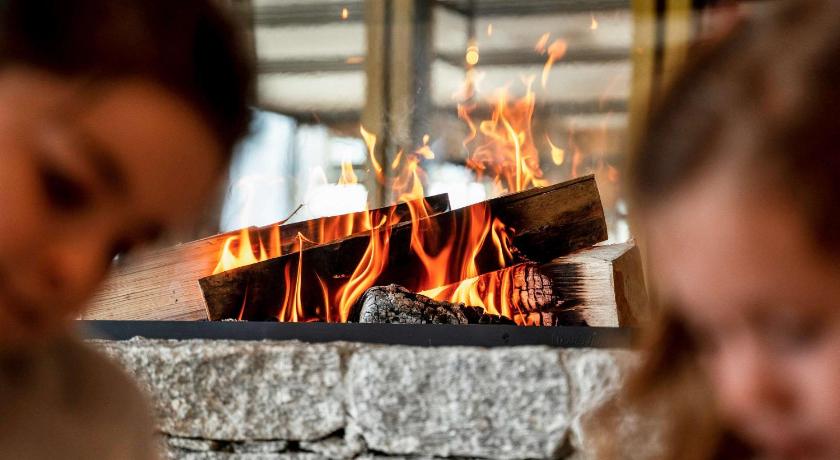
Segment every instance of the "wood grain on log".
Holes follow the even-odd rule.
[[[554,293],[574,305],[565,313],[579,318],[582,323],[592,326],[633,326],[641,324],[649,320],[651,315],[639,248],[631,241],[626,243],[597,246],[555,259],[541,267],[541,271],[552,279]]]
[[[241,231],[234,231],[175,246],[150,251],[131,257],[114,267],[104,285],[94,297],[83,319],[154,320],[207,320],[207,310],[197,279],[211,275],[217,264],[222,246],[227,239],[239,235]],[[281,250],[286,254],[296,249],[296,236],[299,232],[306,238],[313,241],[322,241],[330,236],[327,230],[339,223],[355,232],[361,230],[359,226],[364,220],[363,212],[280,225]],[[395,220],[404,221],[409,217],[408,206],[404,203],[371,211],[374,221],[378,221],[378,216],[389,215],[392,211]],[[426,198],[432,214],[449,211],[449,201],[446,193]],[[252,242],[269,240],[273,225],[249,229]]]
[[[596,184],[592,175],[559,184],[504,196],[468,207],[435,215],[420,221],[418,228],[424,237],[423,248],[428,254],[438,254],[445,246],[453,249],[446,267],[439,267],[437,275],[444,279],[443,284],[460,280],[462,263],[472,254],[464,249],[471,245],[470,226],[476,214],[497,218],[507,227],[514,230],[511,245],[515,250],[512,256],[500,262],[496,246],[487,238],[475,257],[478,273],[485,273],[528,260],[544,262],[607,239],[606,225]],[[339,291],[362,260],[371,240],[370,234],[362,234],[331,243],[307,249],[298,254],[276,258],[201,279],[200,283],[211,320],[239,317],[254,320],[277,320],[280,305],[287,294],[287,279],[296,279],[298,267],[302,267],[299,297],[308,320],[337,320],[325,317],[322,286],[332,295]],[[387,264],[373,285],[399,284],[414,292],[434,287],[427,282],[421,261],[411,244],[412,224],[408,222],[390,228],[387,250]]]

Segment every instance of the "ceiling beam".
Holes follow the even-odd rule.
[[[261,60],[258,65],[258,71],[262,74],[283,73],[292,74],[326,72],[344,72],[361,71],[365,69],[364,58],[354,56],[305,59],[289,59]],[[545,63],[546,57],[537,53],[532,49],[492,51],[481,53],[478,67],[497,66],[524,66],[541,65]],[[600,63],[628,61],[631,57],[629,48],[616,48],[599,49],[570,49],[566,55],[554,65],[560,66],[575,63]],[[437,53],[434,58],[456,67],[464,67],[464,56],[460,53]]]
[[[499,16],[519,16],[540,15],[558,13],[575,13],[604,11],[627,10],[631,9],[631,0],[520,0],[516,1],[506,0],[436,0],[437,5],[466,16],[482,17]]]

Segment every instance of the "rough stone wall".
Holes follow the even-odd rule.
[[[122,342],[96,342],[97,346],[121,362],[153,396],[164,447],[172,459],[225,459],[236,460],[388,458],[483,458],[516,459],[595,458],[588,443],[589,436],[586,420],[598,406],[613,395],[636,360],[632,352],[619,350],[524,347],[494,348],[450,347],[428,348],[337,343],[313,344],[296,342],[172,341],[136,339]]]

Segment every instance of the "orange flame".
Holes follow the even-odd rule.
[[[544,33],[538,40],[535,45],[535,51],[536,51],[541,54],[545,54],[547,44],[550,37],[550,33]]]
[[[555,165],[559,166],[563,164],[565,159],[565,152],[563,149],[556,146],[551,142],[550,138],[546,134],[546,139],[550,147],[551,151],[552,160]]]
[[[501,192],[517,192],[533,187],[539,187],[547,185],[539,164],[539,154],[534,143],[531,126],[535,107],[535,97],[532,87],[533,78],[526,80],[526,95],[520,99],[511,102],[507,87],[498,91],[490,118],[476,124],[470,114],[477,106],[459,106],[459,115],[468,125],[470,132],[465,142],[466,147],[476,144],[467,162],[467,166],[474,170],[479,178],[488,174]]]
[[[358,179],[353,169],[353,164],[346,160],[341,162],[341,175],[338,181],[338,185],[350,185],[358,183]]]
[[[211,274],[216,274],[283,255],[284,244],[281,233],[281,223],[258,229],[240,229],[236,235],[228,237],[221,246],[218,258],[218,262]],[[372,228],[369,212],[347,214],[330,218],[320,219],[312,222],[306,232],[298,234],[297,248],[302,248],[307,244],[317,244],[327,241],[331,241],[357,233],[367,231]],[[359,183],[351,162],[344,160],[341,165],[341,174],[337,182],[338,185],[349,185]],[[261,236],[254,241],[251,235],[252,230]]]
[[[545,88],[547,84],[549,74],[555,62],[565,56],[568,48],[568,45],[566,41],[562,39],[556,39],[548,48],[548,57],[544,66],[541,79],[542,88]]]
[[[370,230],[370,242],[359,264],[347,282],[340,290],[338,302],[341,322],[346,322],[353,305],[369,287],[373,286],[377,279],[384,269],[387,263],[387,256],[390,240],[391,227],[387,226],[384,216],[375,228]]]
[[[479,53],[479,49],[477,45],[473,41],[467,48],[465,55],[465,62],[470,66],[474,66],[478,64],[480,56]]]
[[[513,301],[514,297],[512,280],[515,267],[510,267],[488,275],[467,279],[457,284],[446,286],[424,291],[420,293],[433,299],[455,303],[462,303],[469,306],[475,306],[483,308],[488,313],[513,318],[518,308]]]
[[[377,140],[377,136],[369,132],[360,124],[360,133],[366,145],[368,152],[371,165],[376,175],[377,179],[380,183],[384,182],[383,168],[376,158],[375,155],[375,148]]]

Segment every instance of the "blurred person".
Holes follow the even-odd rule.
[[[649,267],[660,309],[641,372],[631,382],[624,403],[663,422],[664,459],[840,459],[840,1],[807,1],[780,2],[768,13],[743,20],[728,37],[688,67],[653,116],[630,171],[629,188],[634,219],[646,245]]]
[[[226,163],[236,142],[247,132],[253,88],[253,69],[235,27],[212,0],[7,0],[0,3],[0,459],[148,459],[157,457],[151,413],[137,388],[118,368],[73,337],[72,322],[105,275],[113,258],[195,215]]]

